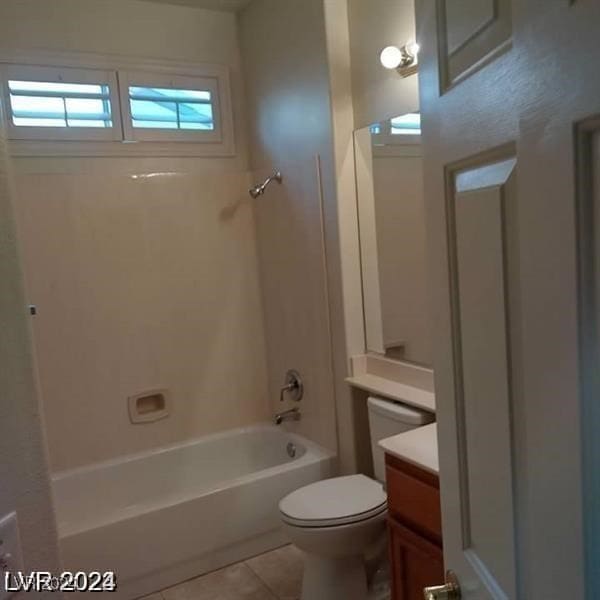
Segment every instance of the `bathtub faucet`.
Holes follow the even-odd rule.
[[[293,408],[276,414],[274,418],[275,425],[281,425],[285,421],[298,421],[301,419],[301,415],[300,411],[298,407]]]
[[[298,371],[291,369],[286,372],[285,385],[280,389],[280,402],[284,401],[286,392],[291,399],[298,402],[302,399],[304,392],[304,385],[301,377]]]

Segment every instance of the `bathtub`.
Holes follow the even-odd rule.
[[[258,425],[204,437],[184,443],[56,474],[52,479],[61,550],[65,569],[85,571],[116,571],[118,592],[105,595],[114,599],[135,598],[274,548],[287,543],[278,518],[278,500],[296,488],[333,475],[335,455],[301,437],[269,425]]]

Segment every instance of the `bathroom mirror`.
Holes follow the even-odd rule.
[[[426,250],[420,113],[417,111],[377,123],[355,132],[355,150],[365,323],[368,351],[382,354],[390,358],[431,366],[430,326],[429,306],[427,289]]]

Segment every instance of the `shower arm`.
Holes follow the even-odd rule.
[[[262,184],[259,184],[250,189],[249,192],[252,198],[257,198],[265,193],[266,189],[272,181],[276,181],[280,184],[282,183],[283,179],[281,172],[278,171],[272,175],[265,180]]]

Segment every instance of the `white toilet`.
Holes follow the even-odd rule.
[[[370,397],[368,403],[369,419],[374,471],[378,482],[363,475],[354,475],[324,480],[296,490],[281,500],[279,507],[284,526],[292,542],[305,553],[305,561],[302,600],[367,600],[366,556],[384,542],[387,501],[382,484],[385,478],[384,452],[376,445],[380,440],[429,423],[434,420],[433,415],[390,401]]]

